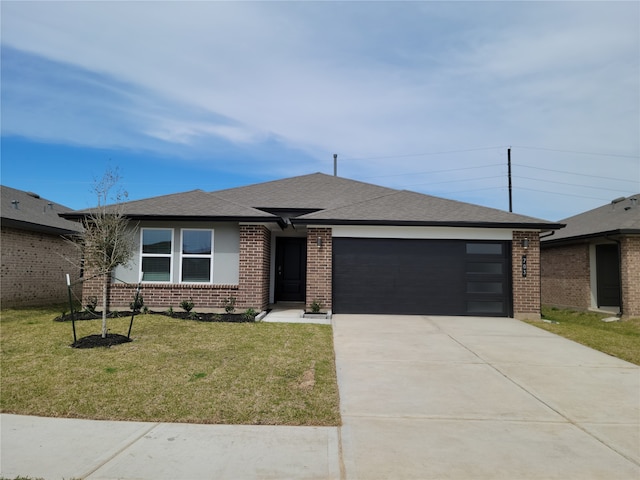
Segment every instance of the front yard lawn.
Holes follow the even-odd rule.
[[[137,315],[133,326],[131,342],[109,348],[77,349],[69,347],[73,340],[71,322],[53,322],[60,309],[14,309],[0,312],[0,333],[1,337],[0,408],[1,412],[43,416],[163,422],[334,426],[340,424],[339,403],[331,327],[326,325],[247,323],[207,323],[169,318],[158,315]],[[77,338],[100,332],[100,320],[76,322]],[[130,318],[109,319],[109,333],[127,334]]]
[[[612,316],[593,312],[582,312],[543,307],[542,312],[542,318],[555,323],[551,323],[536,321],[529,322],[531,324],[608,354],[635,364],[640,365],[640,318],[614,322],[603,322],[601,319]]]

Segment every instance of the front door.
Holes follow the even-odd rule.
[[[596,266],[597,288],[597,299],[598,307],[603,306],[620,306],[620,269],[618,251],[618,246],[614,244],[606,244],[602,245],[596,245]]]
[[[276,239],[276,258],[275,301],[296,302],[304,302],[306,297],[306,238],[292,237],[281,237]]]

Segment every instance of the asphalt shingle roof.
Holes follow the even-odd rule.
[[[277,217],[265,212],[230,201],[213,194],[200,190],[195,190],[186,192],[121,203],[122,214],[132,218],[144,218],[148,217],[169,218],[177,217],[192,218],[224,218],[277,220]],[[74,212],[72,216],[83,216],[91,213],[93,209]]]
[[[320,173],[305,175],[213,192],[216,196],[257,208],[284,209],[329,209],[377,197],[397,191],[389,188]]]
[[[46,199],[39,197],[39,195],[5,186],[0,186],[1,194],[0,208],[2,225],[38,231],[61,234],[69,234],[83,230],[78,223],[62,218],[57,214],[71,212],[71,209]]]
[[[507,212],[500,210],[423,194],[404,190],[395,190],[391,193],[365,201],[328,210],[312,213],[299,217],[294,221],[311,223],[336,221],[351,223],[407,224],[426,225],[458,225],[467,224],[476,226],[500,226],[528,224],[551,228],[560,228],[560,225],[555,225],[540,219]]]
[[[586,212],[561,220],[561,223],[565,223],[567,227],[542,241],[553,242],[575,238],[593,237],[605,234],[622,233],[633,233],[640,234],[640,194],[636,194],[619,201],[606,204]]]
[[[237,220],[280,222],[278,214],[289,211],[295,214],[291,221],[300,224],[329,224],[334,223],[349,224],[396,225],[432,225],[535,228],[540,229],[557,229],[563,225],[504,211],[403,190],[398,190],[320,173],[289,178],[213,192],[198,190],[123,203],[122,208],[124,214],[132,218]],[[76,211],[65,218],[79,218],[88,214],[91,210]]]

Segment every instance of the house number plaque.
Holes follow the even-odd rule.
[[[522,277],[526,277],[527,275],[527,257],[526,255],[522,255]]]

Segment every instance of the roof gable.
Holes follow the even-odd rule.
[[[1,216],[3,226],[8,226],[51,233],[66,234],[74,233],[83,229],[77,222],[70,221],[60,217],[59,214],[73,211],[66,207],[43,198],[36,194],[0,185],[1,195]]]
[[[623,233],[640,233],[640,193],[623,199],[619,199],[599,207],[565,219],[560,222],[566,223],[566,228],[558,232],[553,236],[548,238],[547,242],[577,238],[598,236],[606,234]]]
[[[391,193],[398,191],[397,190],[335,176],[318,173],[306,175],[213,192],[216,196],[260,209],[302,209],[319,210],[330,209]]]

